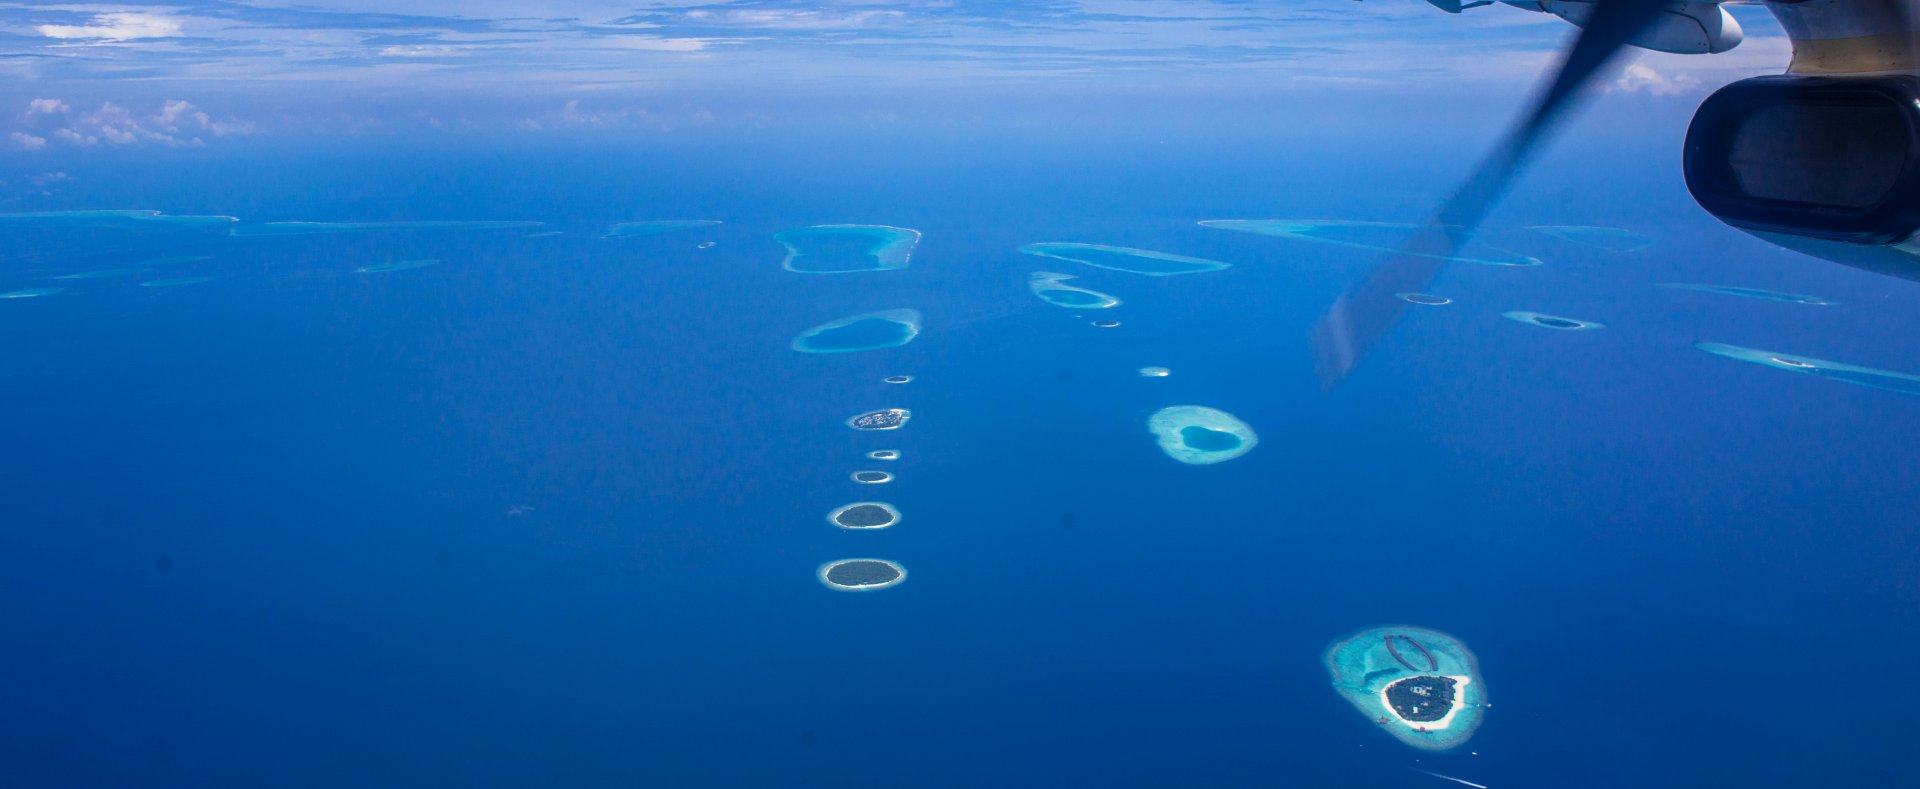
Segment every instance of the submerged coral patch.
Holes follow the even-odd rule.
[[[1710,342],[1695,343],[1696,348],[1719,356],[1787,371],[1805,374],[1856,385],[1911,395],[1920,395],[1920,375],[1916,375],[1866,367],[1811,357]]]
[[[1150,276],[1167,276],[1209,272],[1229,268],[1231,264],[1207,259],[1133,248],[1093,244],[1058,242],[1042,242],[1022,246],[1017,249],[1023,253],[1084,264],[1089,266]]]
[[[1066,308],[1083,309],[1103,309],[1115,307],[1122,303],[1120,299],[1110,295],[1081,287],[1063,284],[1076,277],[1052,272],[1033,272],[1029,277],[1028,285],[1031,292],[1047,303]]]
[[[1550,329],[1565,331],[1575,331],[1596,330],[1605,328],[1604,324],[1528,311],[1508,311],[1502,313],[1502,316],[1515,321]]]
[[[1503,266],[1536,266],[1542,263],[1536,258],[1482,244],[1470,243],[1464,246],[1460,254],[1444,255],[1415,251],[1403,247],[1404,242],[1418,232],[1430,229],[1425,225],[1402,223],[1332,220],[1268,219],[1241,220],[1204,220],[1198,223],[1206,227],[1406,255],[1451,261]]]
[[[626,238],[656,235],[682,230],[715,226],[723,223],[718,220],[647,220],[616,223],[609,227],[602,238]]]

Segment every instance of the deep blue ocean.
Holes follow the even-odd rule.
[[[232,237],[227,225],[0,223],[0,291],[59,286],[59,294],[0,301],[0,781],[10,786],[1414,787],[1451,785],[1397,763],[1498,787],[1911,786],[1915,685],[1904,677],[1920,647],[1920,398],[1736,361],[1695,349],[1706,340],[1920,374],[1920,287],[1777,250],[1717,223],[1694,206],[1679,180],[1677,135],[1557,150],[1491,218],[1485,238],[1545,262],[1536,268],[1452,263],[1429,289],[1454,303],[1411,310],[1340,387],[1321,391],[1305,337],[1317,316],[1386,253],[1206,228],[1198,220],[1274,217],[1418,222],[1471,161],[1472,140],[1384,149],[1371,140],[1270,145],[1256,136],[1073,139],[1040,131],[998,139],[725,138],[625,146],[611,141],[279,144],[57,162],[71,179],[50,195],[13,194],[4,211],[139,209],[273,221],[531,220],[542,226]],[[1396,622],[1451,632],[1476,653],[1492,706],[1470,744],[1437,756],[1395,742],[1331,691],[1321,652],[1345,633]],[[839,275],[784,272],[775,232],[822,223],[890,224],[924,233],[906,270]],[[1155,447],[1146,415],[1182,403],[1229,410],[1260,433],[1253,452],[1214,466],[1182,466]],[[1021,255],[1016,247],[1041,240],[1113,244],[1227,261],[1224,271],[1155,278]],[[827,320],[898,307],[921,311],[925,330],[903,347],[830,356],[794,352],[792,337]],[[911,572],[899,587],[858,595],[825,589],[814,568],[844,557],[887,557]],[[1040,269],[1125,300],[1100,316],[1042,303],[1025,284]],[[1641,251],[1614,252],[1525,230],[1541,224],[1623,227],[1653,240]],[[861,534],[828,525],[829,509],[871,497],[900,507],[898,527]],[[1660,288],[1660,281],[1729,285],[1822,296],[1824,307]],[[709,218],[725,224],[640,237],[602,238],[613,222]],[[1501,318],[1512,309],[1604,322],[1601,331],[1554,332]],[[884,406],[913,410],[903,430],[857,433],[842,420]],[[73,281],[51,277],[201,255],[132,274]],[[863,488],[847,475],[871,467],[895,472],[893,484]],[[438,264],[384,273],[356,268],[413,259]]]

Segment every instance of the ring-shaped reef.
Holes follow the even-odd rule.
[[[1397,625],[1368,628],[1333,642],[1323,657],[1335,690],[1366,717],[1406,744],[1426,750],[1448,750],[1466,743],[1481,722],[1488,697],[1473,654],[1457,639],[1447,634],[1424,628]]]
[[[874,450],[866,453],[866,457],[873,460],[886,461],[894,461],[899,459],[900,455],[900,451],[891,449],[882,449],[880,450]]]
[[[1030,291],[1041,300],[1059,307],[1074,309],[1105,309],[1118,306],[1123,302],[1115,296],[1088,289],[1062,283],[1076,278],[1070,275],[1044,271],[1030,273],[1028,283]]]
[[[1657,283],[1657,287],[1733,296],[1751,299],[1818,306],[1831,306],[1836,302],[1817,296],[1785,293],[1744,287],[1689,283]]]
[[[1596,330],[1605,328],[1604,324],[1534,312],[1517,310],[1504,312],[1502,316],[1514,321],[1560,331],[1577,331]]]
[[[44,287],[18,290],[0,293],[0,299],[22,299],[46,296],[63,292],[65,288],[55,287]]]
[[[603,237],[609,239],[639,237],[657,235],[682,230],[715,226],[723,223],[718,220],[647,220],[615,223],[609,226]]]
[[[1227,461],[1245,454],[1257,445],[1258,437],[1251,427],[1228,412],[1204,406],[1183,405],[1164,408],[1149,416],[1147,426],[1162,450],[1170,457],[1180,462],[1193,465],[1208,465]]]
[[[1206,227],[1315,242],[1355,248],[1451,261],[1503,266],[1538,266],[1543,262],[1537,258],[1482,244],[1467,245],[1473,254],[1443,255],[1413,251],[1403,248],[1403,242],[1417,232],[1428,229],[1426,225],[1402,223],[1335,220],[1259,219],[1255,220],[1203,220],[1198,223]]]
[[[1452,303],[1450,298],[1430,294],[1415,292],[1403,292],[1395,295],[1400,299],[1409,303],[1427,306],[1440,306]]]
[[[1217,271],[1231,267],[1228,263],[1200,258],[1127,247],[1063,242],[1041,242],[1020,246],[1017,251],[1027,254],[1079,263],[1094,267],[1149,276],[1169,276]]]
[[[1915,375],[1854,365],[1817,358],[1762,350],[1712,342],[1697,342],[1694,347],[1715,355],[1783,370],[1811,375],[1851,384],[1904,394],[1920,396],[1920,375]]]
[[[1096,328],[1117,328],[1122,325],[1120,321],[1114,320],[1106,320],[1094,320],[1089,323]]]
[[[895,385],[900,385],[909,383],[913,381],[914,377],[910,375],[896,375],[883,378],[883,383]]]
[[[878,311],[847,317],[814,327],[803,332],[791,341],[790,347],[796,351],[819,354],[855,352],[903,346],[920,334],[922,317],[917,310],[903,308]]]
[[[889,588],[903,582],[907,576],[906,568],[890,560],[866,558],[836,560],[822,564],[817,570],[817,577],[827,587],[838,591],[855,592],[868,592]]]
[[[911,418],[911,413],[908,409],[898,408],[886,408],[860,413],[848,418],[845,423],[856,430],[871,431],[895,430],[905,425]]]
[[[901,513],[891,504],[884,502],[856,502],[833,509],[827,516],[828,521],[839,528],[851,530],[876,530],[888,528],[898,524],[901,519]]]
[[[540,221],[497,221],[485,220],[463,221],[458,220],[448,221],[433,220],[429,221],[346,222],[328,222],[294,221],[235,225],[228,234],[237,237],[259,237],[388,231],[521,229],[542,226]]]
[[[185,276],[150,280],[139,283],[141,287],[158,288],[176,287],[211,282],[215,278],[206,276]]]
[[[1593,226],[1550,225],[1546,226],[1530,226],[1529,230],[1561,240],[1614,252],[1626,253],[1640,251],[1653,245],[1654,240],[1646,235],[1625,229]]]
[[[1164,378],[1170,376],[1171,372],[1169,368],[1161,366],[1149,366],[1138,369],[1138,373],[1141,377],[1152,378]]]
[[[30,224],[63,224],[93,226],[107,226],[133,224],[159,224],[179,226],[226,226],[240,221],[237,217],[217,215],[200,216],[188,215],[167,215],[155,210],[84,210],[70,211],[0,213],[0,222]]]
[[[885,484],[893,481],[894,475],[889,472],[874,470],[862,470],[851,473],[850,478],[857,483],[865,485],[872,485]]]
[[[396,261],[372,264],[354,269],[355,273],[380,273],[395,272],[430,267],[439,263],[439,259],[419,259],[411,260]]]
[[[852,273],[905,269],[909,264],[910,256],[921,236],[920,232],[912,229],[878,225],[839,224],[835,225],[820,225],[778,232],[773,237],[788,250],[782,268],[797,273],[820,274]]]

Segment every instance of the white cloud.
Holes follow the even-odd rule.
[[[62,114],[69,111],[69,106],[59,99],[34,99],[29,102],[27,116],[31,117],[37,114]]]
[[[122,41],[179,36],[183,25],[177,20],[163,15],[129,12],[96,14],[88,25],[40,25],[35,28],[42,36],[65,40],[97,40]]]
[[[1667,96],[1690,92],[1698,88],[1699,80],[1687,74],[1667,75],[1643,63],[1635,63],[1626,67],[1613,84],[1611,89],[1619,92],[1634,93],[1645,93],[1656,96]]]
[[[256,131],[252,123],[230,119],[216,119],[186,100],[165,100],[152,116],[141,116],[122,106],[107,102],[90,111],[73,109],[59,99],[34,99],[27,114],[29,130],[13,133],[16,145],[28,146],[21,138],[26,137],[41,141],[32,147],[43,147],[49,138],[76,146],[157,144],[173,147],[198,147],[204,145],[203,135],[218,137],[249,134]]]
[[[10,138],[16,147],[26,150],[38,150],[47,146],[46,138],[20,132],[13,132]]]

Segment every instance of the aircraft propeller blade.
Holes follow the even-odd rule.
[[[1380,268],[1337,300],[1313,327],[1312,338],[1316,364],[1323,388],[1332,389],[1356,366],[1371,345],[1384,335],[1407,306],[1395,293],[1423,290],[1445,263],[1465,245],[1496,200],[1503,194],[1545,134],[1585,87],[1629,41],[1656,21],[1671,0],[1594,0],[1592,13],[1552,79],[1531,109],[1513,126],[1467,180],[1421,229],[1417,231]]]

